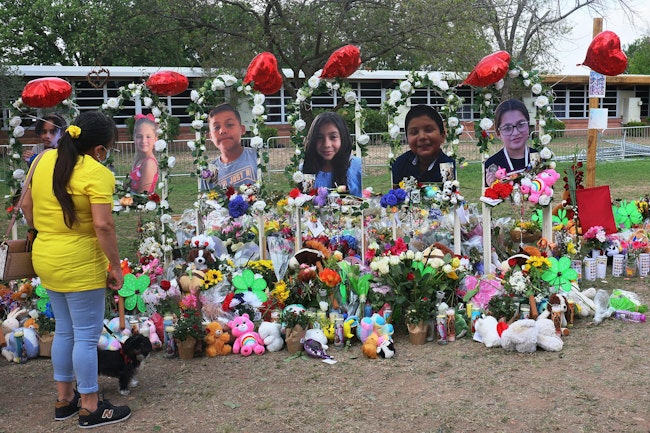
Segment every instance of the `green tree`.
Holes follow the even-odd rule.
[[[623,48],[628,57],[628,73],[633,74],[637,74],[650,75],[650,34],[634,41],[628,46]]]

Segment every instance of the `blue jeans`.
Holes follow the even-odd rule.
[[[76,378],[78,391],[82,394],[94,393],[99,390],[98,382],[97,345],[102,331],[105,307],[105,288],[85,291],[64,293],[47,290],[55,318],[55,334],[53,342],[51,356],[54,374],[54,380],[58,382],[72,382]]]

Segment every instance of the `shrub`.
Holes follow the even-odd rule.
[[[565,123],[558,119],[553,119],[546,122],[545,130],[554,138],[560,138],[564,136],[564,132],[566,128]]]
[[[630,129],[626,129],[627,136],[634,137],[640,137],[644,135],[644,131],[640,128],[638,127],[643,127],[647,126],[645,122],[639,121],[631,121],[623,126]]]

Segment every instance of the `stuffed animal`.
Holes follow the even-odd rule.
[[[147,319],[143,324],[141,330],[140,328],[140,333],[146,334],[150,341],[154,350],[162,349],[162,342],[158,335],[155,323],[152,319]],[[147,329],[146,333],[143,332],[143,328]]]
[[[554,293],[549,296],[548,301],[544,310],[538,317],[538,319],[547,319],[552,316],[552,312],[554,308],[561,308],[561,316],[560,321],[561,331],[562,335],[569,335],[569,330],[567,327],[568,321],[566,316],[568,309],[568,304],[566,296]]]
[[[547,319],[539,319],[535,321],[535,327],[537,331],[537,346],[544,350],[557,352],[562,350],[563,346],[563,340],[556,334],[555,326],[551,320]]]
[[[375,333],[380,337],[387,339],[391,339],[394,332],[394,329],[392,324],[387,323],[384,317],[376,313],[375,313],[370,317],[364,317],[357,327],[357,336],[363,344],[371,334]]]
[[[522,179],[521,186],[521,192],[528,195],[528,201],[535,204],[548,205],[553,195],[553,191],[552,187],[560,178],[560,174],[553,169],[547,169],[537,174],[537,176],[532,180],[526,178]]]
[[[501,346],[500,337],[497,330],[498,323],[496,318],[492,316],[485,316],[476,320],[474,327],[475,329],[474,340],[481,342],[488,348],[497,347]]]
[[[4,335],[6,336],[13,331],[19,327],[20,327],[20,321],[21,317],[27,314],[27,310],[20,308],[16,308],[8,313],[7,317],[2,323],[2,330]]]
[[[188,251],[187,260],[190,265],[194,267],[195,270],[205,271],[212,265],[216,262],[216,261],[212,252],[205,248],[193,248]]]
[[[236,339],[234,343],[232,351],[236,354],[241,353],[242,356],[248,356],[254,353],[259,355],[265,352],[264,342],[258,333],[254,331],[254,323],[250,320],[249,315],[246,313],[241,316],[237,316],[233,320],[228,322],[228,326]]]
[[[311,340],[316,341],[321,344],[323,350],[328,350],[328,340],[324,332],[318,323],[314,323],[313,328],[307,330],[304,337],[304,341]]]
[[[26,281],[22,283],[18,289],[11,296],[11,300],[17,302],[23,302],[27,300],[27,298],[31,296],[33,291],[33,286],[30,280],[26,280]]]
[[[35,329],[29,328],[19,327],[5,336],[7,346],[2,349],[2,355],[10,362],[20,362],[21,355],[16,354],[16,348],[15,333],[19,331],[23,332],[22,344],[23,350],[23,355],[28,359],[38,358],[39,354],[39,342],[38,335]]]
[[[131,330],[128,325],[124,330],[119,330],[119,317],[116,317],[110,320],[104,319],[104,324],[111,330],[114,335],[110,334],[104,327],[98,343],[98,348],[102,350],[118,351],[121,349],[122,345],[131,335]]]
[[[181,275],[178,281],[180,288],[183,293],[197,293],[201,288],[205,274],[202,270],[195,269],[188,273]]]
[[[228,355],[232,350],[231,344],[227,344],[230,340],[230,335],[226,332],[224,332],[223,328],[219,322],[213,321],[206,326],[206,335],[204,338],[206,345],[205,352],[208,357],[214,357],[220,355]]]
[[[610,317],[615,310],[609,306],[609,294],[606,290],[602,289],[598,289],[594,298],[594,303],[596,308],[593,320],[594,324],[599,324],[606,318]]]
[[[537,347],[537,336],[538,332],[535,326],[535,320],[531,319],[524,319],[513,322],[501,335],[501,346],[507,351],[516,351],[522,353],[531,353],[536,351]]]
[[[284,346],[284,341],[281,335],[281,327],[280,323],[264,321],[259,325],[258,332],[260,336],[263,340],[264,344],[269,352],[273,352],[280,351]]]
[[[327,345],[323,346],[320,342],[312,339],[307,339],[305,338],[301,340],[305,353],[309,356],[316,358],[324,359],[329,360],[333,358],[325,352]]]

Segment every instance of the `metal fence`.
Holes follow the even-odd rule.
[[[650,127],[626,127],[624,128],[611,128],[598,133],[597,160],[609,160],[630,157],[650,156]],[[571,160],[577,155],[578,160],[585,160],[587,149],[587,129],[572,129],[563,131],[552,140],[550,147],[554,152],[557,160]],[[295,150],[289,137],[270,137],[265,144],[269,157],[268,172],[283,172]],[[388,167],[390,148],[382,133],[370,134],[370,141],[368,145],[368,155],[363,158],[364,171],[376,167]],[[177,162],[171,174],[173,176],[186,176],[195,171],[194,160],[185,140],[175,140],[169,147],[169,154],[175,156]],[[113,152],[114,158],[113,170],[117,178],[128,176],[135,154],[135,148],[132,141],[117,142]],[[459,154],[472,163],[481,161],[481,157],[472,135],[467,134],[462,137],[459,146]],[[8,145],[2,145],[0,151],[4,156],[0,165],[0,178],[3,182],[6,178],[8,151]],[[405,137],[401,134],[402,152],[407,149]],[[502,145],[497,141],[490,153],[497,151]],[[209,148],[207,153],[216,157],[216,150]],[[246,146],[248,140],[244,138],[243,141]]]

